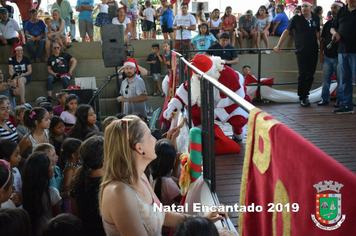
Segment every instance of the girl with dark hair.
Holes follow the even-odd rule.
[[[12,193],[12,189],[14,178],[11,170],[10,163],[4,160],[0,159],[0,208],[3,208],[4,206],[2,204],[8,201]],[[14,207],[14,204],[12,204],[12,207]]]
[[[61,113],[60,118],[64,121],[65,127],[65,132],[68,133],[70,132],[76,121],[76,118],[75,113],[78,106],[79,101],[79,97],[75,94],[71,94],[66,98],[65,103],[64,111]]]
[[[57,155],[60,156],[60,151],[62,143],[67,136],[65,133],[65,127],[64,122],[60,117],[56,116],[55,116],[51,118],[51,121],[49,129],[50,133],[49,139],[49,143],[53,145],[55,149]]]
[[[105,236],[105,232],[103,228],[102,221],[99,212],[98,194],[103,174],[103,152],[104,138],[101,136],[95,136],[83,142],[79,150],[79,152],[83,162],[82,166],[78,168],[73,180],[71,194],[71,203],[72,213],[80,218],[82,221],[84,231],[84,235],[89,236],[98,236],[102,235]]]
[[[218,9],[214,9],[208,21],[210,30],[210,33],[214,35],[214,36],[218,41],[220,34],[220,30],[222,30],[223,23],[221,19],[220,18],[220,10]]]
[[[22,188],[21,175],[19,170],[17,167],[19,164],[21,160],[21,156],[19,154],[19,148],[17,143],[13,141],[9,140],[0,140],[0,148],[1,152],[0,159],[2,159],[10,163],[10,167],[14,177],[13,186],[15,190],[10,198],[15,205],[16,206],[20,206],[22,202],[21,196],[22,192]]]
[[[66,138],[62,144],[61,153],[61,160],[65,162],[66,163],[63,172],[64,177],[63,180],[63,192],[65,192],[70,191],[70,187],[71,181],[76,171],[79,167],[79,162],[80,156],[78,151],[80,146],[82,143],[82,141],[78,139],[72,138]],[[69,213],[71,213],[71,203],[69,197],[63,199],[63,206],[64,212]]]
[[[25,110],[24,115],[24,123],[26,127],[31,131],[26,135],[24,137],[19,144],[20,150],[20,154],[24,154],[24,151],[29,150],[29,153],[32,153],[37,143],[49,143],[49,136],[47,132],[51,123],[49,114],[45,108],[39,107],[35,107],[30,110]]]
[[[30,219],[28,213],[24,210],[20,208],[14,208],[12,209],[1,209],[0,212],[0,235],[23,236],[31,236],[31,224]]]
[[[87,134],[95,130],[99,132],[99,128],[95,125],[96,121],[96,115],[93,109],[90,105],[85,104],[81,104],[77,109],[75,113],[76,119],[77,117],[75,124],[72,129],[68,135],[68,137],[76,138],[81,140],[84,141]]]
[[[229,6],[227,6],[225,10],[225,12],[222,18],[223,25],[222,28],[222,32],[226,32],[229,33],[230,37],[230,41],[229,43],[233,46],[235,46],[235,37],[236,39],[235,33],[235,29],[237,26],[236,17],[230,13],[232,13],[232,8]]]
[[[204,11],[205,7],[203,2],[199,2],[197,5],[196,17],[196,21],[198,24],[199,26],[202,23],[207,22],[205,18],[205,16]]]
[[[266,48],[269,48],[269,42],[268,38],[269,34],[269,29],[271,25],[272,17],[269,15],[268,14],[267,8],[263,5],[261,5],[258,10],[255,16],[257,16],[256,17],[258,21],[258,31],[256,44],[257,48],[261,48],[260,47],[261,36],[263,40],[264,40]],[[268,50],[265,51],[266,54],[270,54],[270,51]]]
[[[62,115],[61,114],[64,110],[65,106],[65,102],[68,96],[68,93],[66,92],[61,92],[57,94],[56,95],[57,99],[58,97],[58,105],[53,107],[53,111],[54,115],[58,116]]]
[[[216,38],[213,35],[209,34],[209,28],[208,24],[204,22],[205,23],[201,23],[198,27],[199,31],[199,34],[194,37],[191,41],[191,44],[196,46],[195,47],[199,50],[206,50],[197,52],[197,54],[203,54],[213,43],[217,42]]]
[[[182,198],[180,190],[178,186],[179,178],[179,172],[180,162],[177,155],[173,142],[168,139],[162,139],[157,142],[155,146],[155,150],[157,157],[149,166],[153,181],[150,181],[156,195],[163,205],[167,205],[171,206],[173,204],[179,205]],[[169,235],[170,227],[163,227],[162,231],[162,235]],[[173,172],[175,172],[175,176],[171,176]]]
[[[64,213],[57,216],[44,225],[40,235],[43,236],[82,236],[83,234],[83,228],[81,222],[79,218],[71,214]]]
[[[313,11],[313,13],[319,16],[320,20],[320,27],[322,27],[324,25],[323,20],[323,15],[322,17],[323,12],[323,8],[320,6],[316,6]]]
[[[219,236],[219,233],[216,227],[213,222],[204,217],[203,217],[197,216],[199,217],[189,217],[178,224],[173,235],[174,236],[182,236],[180,235],[189,236]],[[235,233],[229,232],[229,235],[236,235]]]
[[[50,158],[44,152],[34,152],[28,159],[25,164],[22,174],[23,190],[23,207],[28,213],[30,217],[32,226],[32,235],[38,235],[43,225],[56,215],[60,214],[60,206],[59,202],[61,198],[57,189],[49,186],[51,177],[53,177],[54,171]]]

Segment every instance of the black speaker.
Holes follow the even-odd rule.
[[[102,54],[104,62],[104,66],[107,67],[113,67],[122,66],[126,58],[124,40],[125,35],[124,32],[124,26],[120,25],[104,25],[101,27],[102,39]]]
[[[100,100],[99,95],[96,95],[90,104],[89,103],[92,98],[94,94],[94,90],[90,89],[83,89],[71,90],[63,89],[62,92],[65,92],[69,94],[76,94],[79,98],[79,104],[87,104],[91,105],[94,109],[95,112],[97,116],[97,120],[100,120],[101,115],[100,108]]]

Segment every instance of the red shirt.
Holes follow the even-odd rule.
[[[16,3],[19,9],[21,16],[22,21],[25,21],[30,20],[29,10],[34,8],[33,0],[12,0],[10,1]]]

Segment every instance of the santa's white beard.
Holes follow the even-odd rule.
[[[200,81],[196,75],[194,74],[191,79],[191,101],[192,105],[193,105],[197,104],[200,108],[201,104],[201,96],[200,85]]]

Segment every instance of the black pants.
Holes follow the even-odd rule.
[[[316,51],[314,52],[297,52],[296,54],[298,66],[299,73],[298,82],[298,95],[300,100],[308,98],[309,92],[313,83],[318,59],[318,52]]]
[[[7,39],[6,38],[8,45],[9,45],[13,46],[15,43],[19,43],[19,40],[16,36],[15,38]],[[0,46],[3,46],[4,45],[0,40]]]

